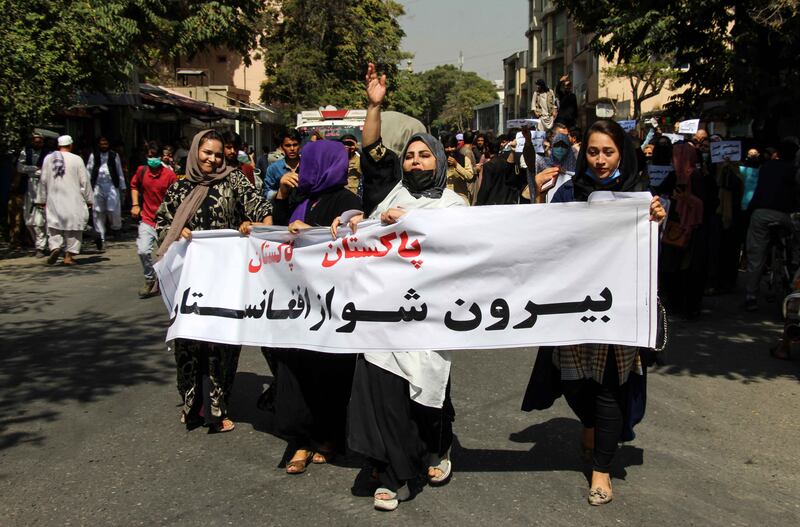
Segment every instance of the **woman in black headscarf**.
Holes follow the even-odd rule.
[[[363,353],[357,360],[348,415],[348,446],[368,459],[374,482],[378,487],[373,493],[375,509],[388,511],[396,509],[400,501],[408,499],[418,489],[417,483],[426,477],[431,485],[443,485],[449,480],[452,466],[449,459],[454,411],[450,398],[450,358],[448,353],[431,350],[419,352],[397,352]],[[371,192],[378,202],[369,215],[370,219],[380,219],[385,223],[394,223],[411,208],[443,208],[468,205],[459,195],[447,188],[447,157],[443,145],[428,133],[415,133],[409,137],[393,172],[389,170],[381,171],[383,192]],[[363,133],[366,143],[373,145],[364,156],[371,156],[384,148],[380,139],[381,131],[380,106],[386,93],[385,76],[379,78],[371,63],[366,77],[369,105]],[[349,219],[348,226],[354,233],[364,214]],[[364,170],[364,187],[379,188],[369,181],[371,170]],[[339,218],[331,226],[332,234],[336,238]]]
[[[612,500],[611,482],[609,472],[611,463],[623,431],[623,417],[627,403],[627,381],[632,372],[643,373],[638,348],[627,346],[589,343],[585,344],[540,349],[539,353],[552,353],[552,362],[560,371],[560,388],[571,407],[583,424],[582,446],[585,457],[591,457],[593,464],[589,503],[599,506]],[[603,119],[596,122],[587,130],[578,159],[575,176],[556,191],[551,203],[581,201],[587,201],[590,194],[595,191],[640,192],[648,189],[647,176],[642,177],[638,169],[637,156],[633,143],[617,122]],[[658,197],[653,197],[650,207],[651,220],[662,222],[667,217]],[[535,392],[539,386],[530,382],[523,404],[525,410],[528,399],[537,399]],[[536,177],[537,196],[541,194],[541,187],[547,180]]]

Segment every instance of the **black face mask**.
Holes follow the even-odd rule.
[[[412,193],[418,193],[431,188],[435,183],[435,170],[415,170],[407,172],[404,170],[402,178],[403,185]]]
[[[760,166],[759,158],[757,156],[755,157],[748,157],[745,159],[744,166],[754,168],[756,168]]]

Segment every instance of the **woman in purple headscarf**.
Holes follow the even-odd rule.
[[[309,463],[326,464],[336,452],[344,452],[346,415],[355,364],[355,354],[328,354],[304,350],[270,350],[277,371],[273,371],[275,378],[272,428],[275,434],[287,440],[294,449],[294,454],[286,464],[287,474],[299,474],[305,471]],[[336,217],[349,210],[361,210],[361,200],[346,188],[348,169],[348,155],[343,143],[324,140],[307,143],[303,150],[299,175],[289,173],[282,177],[279,190],[274,201],[273,224],[288,225],[291,232],[314,226],[329,226]]]

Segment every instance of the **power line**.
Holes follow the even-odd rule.
[[[463,56],[464,61],[474,59],[482,58],[497,54],[509,53],[513,51],[521,51],[518,47],[502,50],[498,50],[478,55],[468,56]],[[415,68],[422,68],[426,66],[431,66],[447,64],[455,64],[459,63],[462,59],[461,58],[449,61],[444,60],[431,62],[420,64],[415,64]]]

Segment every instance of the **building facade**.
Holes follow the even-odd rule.
[[[503,59],[504,67],[504,106],[505,120],[528,117],[530,105],[530,98],[528,90],[528,78],[527,74],[528,54],[528,50],[522,50],[515,53]]]
[[[561,77],[566,75],[570,77],[579,106],[579,124],[585,127],[595,119],[597,105],[610,105],[614,110],[614,120],[631,119],[633,112],[633,91],[628,78],[610,78],[604,70],[613,64],[587,47],[593,36],[579,32],[569,18],[566,10],[558,7],[553,0],[529,0],[529,27],[526,33],[529,42],[528,85],[532,86],[538,78],[544,79],[548,87],[555,90]],[[642,115],[659,111],[674,93],[665,87],[658,95],[642,102]]]

